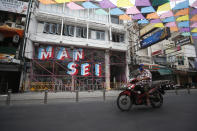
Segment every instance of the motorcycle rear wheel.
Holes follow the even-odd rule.
[[[129,111],[132,106],[133,103],[131,97],[125,94],[121,95],[119,95],[117,99],[117,104],[118,108],[122,111]]]
[[[151,98],[151,102],[150,100],[151,103],[151,106],[154,108],[160,108],[163,104],[163,96],[161,95],[162,94],[157,92],[153,94],[153,98]]]

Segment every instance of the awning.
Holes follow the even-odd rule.
[[[168,75],[172,74],[172,71],[170,69],[164,68],[166,69],[158,69],[158,71],[160,74],[161,75]]]
[[[0,34],[1,32],[4,36],[5,37],[12,37],[17,34],[18,36],[19,34],[20,39],[21,37],[22,39],[24,30],[22,29],[10,27],[7,25],[4,25],[0,26]]]

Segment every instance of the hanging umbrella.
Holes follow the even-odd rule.
[[[149,19],[158,19],[159,17],[156,12],[148,14],[147,14],[146,18]]]
[[[94,12],[98,15],[108,15],[108,14],[105,10],[101,9],[98,9]]]
[[[174,16],[172,12],[173,11],[169,11],[167,12],[166,12],[162,14],[161,14],[160,18],[162,19],[163,18],[170,17]]]
[[[180,28],[179,30],[182,32],[190,32],[190,28]]]
[[[89,8],[90,9],[95,8],[99,8],[99,7],[91,2],[86,2],[82,3],[82,6],[87,9]]]
[[[141,8],[141,13],[150,13],[155,12],[154,8],[151,6],[147,7]]]
[[[170,27],[170,31],[173,32],[174,32],[178,31],[178,27],[174,26],[176,27]]]
[[[72,0],[54,0],[58,3],[62,3],[69,2]]]
[[[175,20],[178,21],[188,21],[189,19],[189,15],[185,15],[180,17],[179,17]]]
[[[190,36],[191,35],[190,32],[183,32],[185,33],[181,33],[181,35],[186,36]]]
[[[168,24],[167,22],[165,26],[168,27],[176,27],[176,22],[169,22]]]
[[[134,7],[131,7],[126,10],[126,14],[139,14],[141,12],[135,7],[137,6],[132,6]]]
[[[195,28],[190,31],[192,32],[197,32],[197,28]]]
[[[153,26],[156,27],[160,27],[160,28],[164,27],[163,23],[157,23]]]
[[[196,22],[194,23],[189,27],[197,27],[197,22]]]
[[[192,15],[193,15],[197,14],[197,8],[193,10],[189,13]]]
[[[117,0],[117,7],[130,7],[135,6],[128,0]]]
[[[140,21],[139,19],[138,24],[145,24],[149,23],[149,21],[145,19],[141,20]]]
[[[152,6],[158,6],[166,3],[170,1],[168,0],[152,0]]]
[[[110,10],[110,14],[113,15],[122,15],[126,13],[124,12],[118,8],[114,8]]]
[[[116,8],[116,7],[113,3],[108,0],[103,0],[99,2],[100,7],[105,8]]]
[[[170,2],[166,3],[158,7],[157,12],[166,11],[172,10],[171,9]]]
[[[195,15],[189,20],[192,21],[197,21],[197,15]]]
[[[73,2],[71,2],[67,4],[67,8],[68,7],[73,10],[77,10],[84,9],[84,8],[78,5]]]
[[[174,16],[187,15],[189,14],[189,8],[185,8],[185,9],[180,10],[177,12],[176,12]]]
[[[135,0],[135,6],[151,6],[151,4],[149,0]]]
[[[189,1],[187,0],[186,1],[176,4],[174,8],[171,9],[175,10],[182,9],[184,8],[188,8],[189,6]]]
[[[145,19],[145,17],[141,14],[137,14],[133,16],[132,19]]]
[[[125,14],[124,15],[120,15],[119,18],[119,19],[124,20],[131,20],[131,17]]]
[[[175,20],[176,19],[172,16],[173,17],[169,17],[163,20],[163,22],[174,22]]]
[[[192,36],[197,36],[197,33],[192,33]]]
[[[56,2],[52,0],[38,0],[43,4],[56,4]]]
[[[184,21],[179,23],[178,22],[178,27],[189,27],[189,21]]]
[[[161,23],[161,20],[159,19],[154,19],[149,22],[151,23]]]

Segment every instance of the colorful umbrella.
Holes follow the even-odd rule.
[[[97,9],[95,12],[97,13],[95,14],[102,15],[108,15],[108,14],[105,10],[101,9]]]
[[[145,17],[141,14],[137,14],[133,16],[132,19],[145,19]]]
[[[189,20],[192,21],[197,21],[197,15],[195,15]]]
[[[134,6],[129,0],[117,0],[117,7],[129,7]]]
[[[178,23],[178,27],[189,27],[189,21],[186,21]]]
[[[192,32],[197,32],[197,28],[195,28],[190,31]]]
[[[135,7],[137,6],[132,6],[134,7],[131,7],[126,10],[126,14],[139,14],[141,12]]]
[[[193,9],[190,14],[193,15],[197,14],[197,8],[195,9]]]
[[[185,15],[180,17],[179,17],[175,20],[178,21],[188,21],[189,19],[189,15]]]
[[[190,28],[180,28],[179,30],[182,32],[190,32]]]
[[[116,7],[113,3],[108,0],[103,0],[99,2],[100,7],[105,8],[115,8]]]
[[[110,10],[110,14],[113,15],[121,15],[125,14],[123,11],[118,8],[114,8]]]
[[[161,23],[161,20],[159,19],[154,19],[149,22],[151,23]]]
[[[100,8],[94,4],[90,2],[85,2],[81,4],[83,5],[82,6],[87,9],[90,8],[88,9],[95,8]]]
[[[171,10],[170,3],[169,1],[168,3],[166,3],[158,7],[157,12],[166,11],[167,11]]]
[[[197,22],[196,22],[194,23],[189,27],[197,27]]]
[[[175,20],[173,16],[171,17],[169,17],[163,20],[163,22],[167,22],[165,23],[170,22],[174,22]]]
[[[72,0],[54,0],[58,3],[62,3],[69,2]]]
[[[84,8],[78,5],[73,2],[71,2],[67,4],[67,8],[68,7],[73,10],[77,10],[84,9]]]
[[[182,9],[184,8],[188,8],[189,6],[189,1],[187,0],[186,1],[176,4],[174,8],[171,9],[175,10]]]
[[[180,10],[177,12],[176,12],[174,16],[187,15],[189,14],[189,8],[185,8],[185,9]]]
[[[155,12],[154,8],[151,6],[147,7],[141,8],[141,13],[150,13]]]
[[[197,33],[193,33],[192,36],[197,36]]]
[[[156,27],[162,27],[160,28],[164,27],[163,23],[157,23],[153,26]]]
[[[158,19],[159,17],[156,12],[149,14],[145,17],[148,19]]]
[[[186,36],[190,36],[191,35],[190,32],[183,32],[185,33],[181,33],[181,35]]]
[[[167,11],[169,12],[166,12],[162,14],[161,14],[160,18],[162,19],[163,18],[170,17],[174,16],[173,15],[172,11]]]
[[[145,24],[149,23],[149,21],[145,19],[141,20],[140,21],[139,19],[138,24]]]
[[[151,6],[151,4],[149,0],[135,0],[135,6]]]
[[[131,20],[131,17],[125,14],[124,15],[120,15],[119,18],[119,19],[124,20]]]
[[[170,27],[170,31],[173,32],[174,32],[178,31],[178,27],[174,26],[176,27]]]
[[[176,27],[176,22],[169,22],[168,24],[167,22],[165,26],[168,27]]]
[[[43,4],[56,4],[56,2],[52,0],[38,0]]]

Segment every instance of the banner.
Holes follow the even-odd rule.
[[[151,36],[147,38],[140,42],[141,48],[144,48],[152,45],[164,39],[169,37],[169,35],[170,35],[168,30],[170,29],[167,28],[162,30],[161,30],[155,33]]]
[[[25,14],[26,16],[27,12],[28,4],[27,2],[24,2],[16,0],[0,0],[0,10],[5,11],[17,13],[21,14]]]

